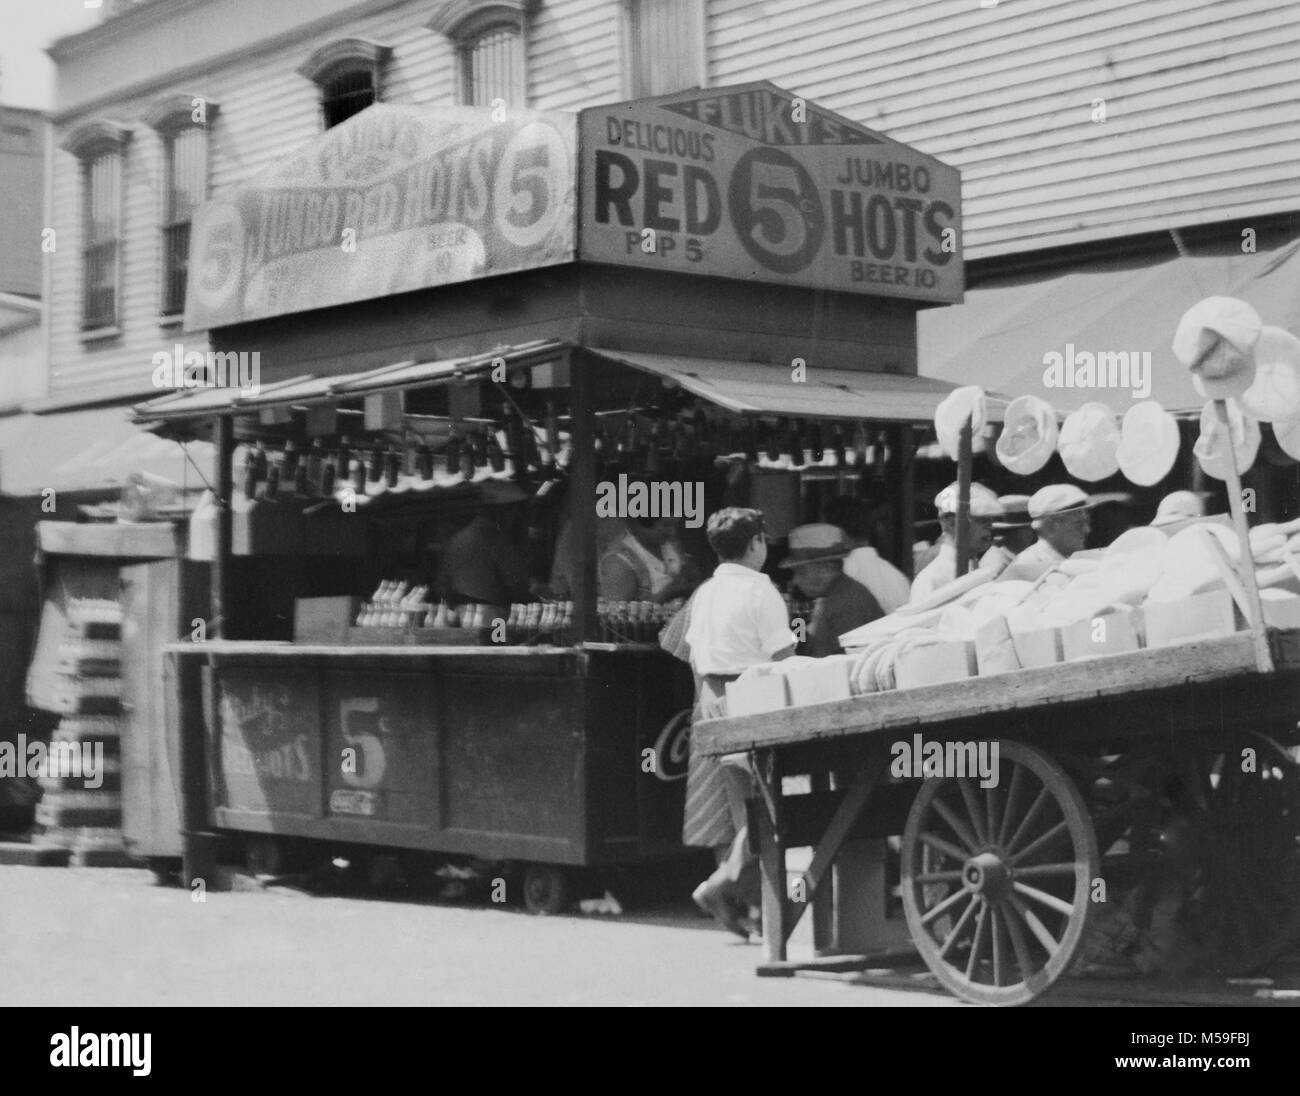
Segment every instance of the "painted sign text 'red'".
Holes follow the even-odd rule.
[[[580,122],[580,183],[584,213],[578,254],[597,261],[934,301],[960,301],[962,289],[959,176],[953,168],[766,84],[697,92],[585,111]]]

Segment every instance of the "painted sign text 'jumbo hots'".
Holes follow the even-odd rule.
[[[962,298],[960,180],[957,170],[765,82],[742,86],[692,91],[582,111],[580,123],[580,257],[599,262],[951,303]]]
[[[186,329],[201,329],[570,261],[575,254],[575,116],[562,113],[512,113],[497,122],[489,109],[400,107],[378,103],[334,128],[270,172],[204,206],[194,224],[185,319]]]

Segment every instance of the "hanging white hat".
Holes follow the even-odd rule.
[[[1261,433],[1258,422],[1244,414],[1235,400],[1224,400],[1228,418],[1228,428],[1219,420],[1213,400],[1206,403],[1201,414],[1201,433],[1194,447],[1194,452],[1204,472],[1220,481],[1228,478],[1228,445],[1231,444],[1238,474],[1244,473],[1253,464],[1261,442]]]
[[[1244,391],[1239,398],[1243,411],[1253,418],[1268,422],[1293,419],[1300,415],[1300,340],[1281,327],[1264,326],[1253,350],[1255,365],[1255,377],[1249,388]]]
[[[1031,475],[1043,468],[1055,450],[1059,432],[1055,411],[1046,401],[1032,394],[1015,398],[1006,409],[1003,428],[995,447],[996,455],[1007,470],[1020,475]]]
[[[1250,386],[1254,378],[1254,361],[1252,353],[1263,326],[1258,313],[1246,302],[1234,298],[1217,296],[1204,299],[1188,310],[1179,321],[1172,344],[1174,355],[1193,372],[1193,385],[1200,394],[1212,399],[1238,396]]]
[[[1176,462],[1180,445],[1179,429],[1176,420],[1155,400],[1147,400],[1134,405],[1124,414],[1121,426],[1121,438],[1117,453],[1120,470],[1129,481],[1140,486],[1153,486],[1167,476]]]
[[[968,418],[972,418],[972,453],[982,452],[984,448],[983,432],[987,419],[986,399],[983,389],[977,386],[964,386],[951,391],[937,407],[934,421],[939,444],[951,459],[958,460],[961,430]]]
[[[1117,453],[1120,442],[1120,432],[1113,413],[1106,405],[1098,402],[1088,402],[1070,414],[1060,428],[1057,447],[1068,473],[1074,478],[1092,482],[1104,479],[1115,474],[1119,467]]]

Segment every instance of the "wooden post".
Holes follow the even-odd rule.
[[[214,486],[216,514],[214,555],[211,572],[211,603],[212,619],[209,631],[210,638],[221,638],[227,634],[227,623],[230,561],[232,545],[233,439],[233,417],[219,414],[212,425],[215,448],[215,482]]]
[[[572,454],[569,467],[569,491],[567,509],[572,526],[572,543],[577,547],[580,563],[580,581],[573,593],[574,603],[575,641],[579,643],[598,640],[599,636],[597,612],[596,475],[594,449],[594,409],[592,403],[593,373],[598,361],[581,347],[570,350],[571,406],[571,436]]]
[[[957,557],[955,577],[961,577],[967,573],[971,548],[970,509],[970,489],[972,474],[973,416],[968,416],[961,429],[959,441],[958,470],[958,499],[956,519],[956,549]]]
[[[1217,399],[1213,401],[1216,415],[1224,430],[1227,442],[1226,465],[1226,483],[1231,517],[1238,539],[1240,556],[1238,567],[1245,588],[1250,609],[1250,626],[1257,667],[1262,673],[1272,672],[1273,665],[1268,643],[1243,504],[1241,483],[1225,400]]]
[[[915,542],[915,446],[914,431],[911,424],[901,424],[898,433],[898,450],[900,457],[900,492],[898,502],[900,512],[896,530],[896,563],[906,575],[913,576],[913,562],[912,547]]]

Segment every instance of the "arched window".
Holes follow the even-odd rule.
[[[77,157],[81,164],[82,204],[81,244],[82,272],[81,326],[84,332],[115,333],[119,314],[121,247],[123,158],[131,133],[126,126],[107,120],[96,120],[81,124],[69,132],[61,142],[61,148]]]
[[[382,98],[382,76],[392,52],[391,47],[362,38],[345,38],[329,43],[315,51],[298,69],[299,74],[316,83],[320,89],[323,120],[326,129],[339,124]]]
[[[208,128],[216,117],[219,105],[203,96],[176,94],[154,103],[144,115],[144,121],[159,134],[162,144],[161,273],[160,316],[171,321],[183,314],[186,290],[191,221],[195,210],[208,196]]]
[[[526,50],[527,19],[536,6],[535,0],[445,0],[427,26],[451,39],[456,48],[458,65],[460,100],[465,105],[489,106],[499,99],[508,109],[524,109],[527,105]]]

